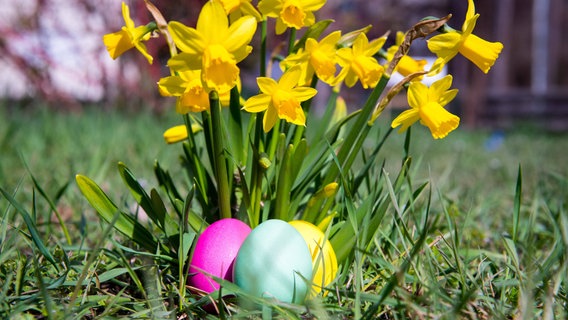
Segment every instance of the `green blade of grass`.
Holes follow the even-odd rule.
[[[157,241],[150,231],[149,231],[131,216],[119,210],[116,206],[100,188],[98,185],[87,177],[82,175],[77,175],[76,178],[77,183],[82,193],[92,206],[104,220],[110,223],[114,220],[114,216],[119,212],[119,215],[115,222],[114,227],[123,234],[151,252],[156,252],[158,245]]]
[[[4,189],[0,187],[0,192],[21,215],[30,233],[33,242],[43,256],[59,271],[57,264],[54,258],[43,242],[36,227],[36,225],[27,210],[8,193]]]
[[[61,215],[55,204],[52,200],[43,189],[35,177],[32,173],[26,161],[23,160],[24,165],[30,176],[35,187],[43,198],[47,201],[51,209],[55,214],[57,218],[61,228],[65,236],[67,243],[71,245],[71,238],[69,232]],[[66,188],[62,188],[59,192],[57,199]],[[20,157],[23,159],[23,156]]]
[[[520,164],[518,168],[518,173],[515,191],[514,203],[513,214],[513,231],[512,240],[516,242],[518,235],[519,224],[520,218],[521,199],[522,193],[522,172]]]

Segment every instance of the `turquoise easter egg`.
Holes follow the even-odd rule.
[[[235,260],[233,280],[242,290],[257,297],[274,298],[283,302],[299,304],[303,303],[311,287],[312,271],[312,261],[310,251],[302,235],[292,226],[283,220],[266,220],[253,229],[242,244]]]

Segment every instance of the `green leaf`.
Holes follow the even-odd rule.
[[[246,150],[243,144],[245,140],[243,130],[243,125],[241,108],[240,99],[240,94],[236,86],[231,89],[229,111],[229,116],[227,128],[229,133],[228,135],[229,149],[231,153],[237,160],[240,165],[246,162]]]
[[[156,238],[142,225],[131,216],[119,210],[116,206],[101,189],[97,184],[87,177],[82,175],[77,175],[76,180],[80,190],[91,205],[97,212],[101,218],[110,223],[113,221],[115,215],[119,214],[114,224],[114,228],[150,252],[156,252],[158,245]]]
[[[124,163],[119,162],[118,166],[119,172],[123,180],[128,187],[132,195],[148,216],[166,235],[168,237],[172,236],[177,234],[177,224],[172,219],[167,212],[164,204],[160,196],[155,189],[151,189],[151,196],[149,196],[138,182],[136,178]]]
[[[293,145],[288,145],[279,168],[278,178],[276,192],[276,201],[274,211],[276,218],[289,222],[291,213],[289,209],[290,205],[291,186],[293,179],[290,173],[291,171],[291,160],[294,154],[295,149]]]
[[[0,187],[0,192],[11,204],[18,211],[22,217],[30,233],[33,242],[43,256],[58,270],[59,270],[56,262],[54,258],[43,242],[36,227],[36,225],[31,216],[24,208],[21,204],[14,199],[10,194]]]
[[[518,168],[518,173],[516,185],[514,201],[513,216],[513,233],[512,238],[515,242],[518,238],[518,230],[520,218],[521,199],[522,195],[522,172],[520,164]]]
[[[316,39],[320,37],[320,36],[334,20],[328,19],[326,20],[322,20],[315,23],[307,29],[303,36],[300,40],[298,40],[294,47],[293,46],[292,52],[296,52],[301,48],[303,48],[308,38],[312,38]]]

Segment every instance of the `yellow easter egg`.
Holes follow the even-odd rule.
[[[331,244],[326,238],[324,233],[316,226],[306,221],[298,220],[288,222],[302,235],[308,246],[312,257],[313,273],[312,288],[310,296],[312,297],[318,294],[322,288],[330,284],[334,279],[338,270],[338,265],[336,255]]]

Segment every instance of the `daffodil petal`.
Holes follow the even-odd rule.
[[[172,21],[168,23],[168,30],[172,37],[177,47],[183,52],[194,55],[197,55],[203,52],[205,46],[205,42],[200,33],[195,29],[188,27],[181,23],[176,21]]]
[[[475,5],[473,0],[468,0],[468,7],[465,18],[464,23],[464,28],[463,26],[462,30],[465,30],[465,23],[472,18],[475,14]]]
[[[131,19],[128,4],[127,6],[125,2],[122,2],[121,6],[122,10],[123,18],[125,22],[125,26],[128,28],[134,28],[135,25],[133,20]]]
[[[453,78],[451,75],[447,75],[439,80],[435,81],[430,87],[428,90],[428,99],[431,101],[438,101],[439,97],[447,90],[450,88],[453,80]]]
[[[247,100],[246,101],[242,109],[248,112],[254,113],[261,112],[267,109],[270,103],[272,98],[270,95],[266,94],[260,94],[252,97]]]
[[[299,101],[302,102],[310,99],[316,95],[317,94],[317,90],[313,88],[309,87],[296,87],[298,88],[294,88],[291,92],[294,97]]]
[[[270,94],[276,90],[277,85],[278,85],[276,81],[271,78],[265,77],[258,77],[257,79],[257,83],[261,92],[265,93]]]
[[[306,12],[305,13],[305,17],[303,21],[303,25],[306,26],[310,26],[314,24],[316,19],[315,20],[315,15],[310,11]]]
[[[440,104],[440,105],[445,106],[455,98],[459,90],[457,89],[453,89],[445,92],[440,96],[438,100]]]
[[[275,124],[278,120],[278,115],[276,111],[272,108],[268,108],[265,113],[263,119],[263,129],[265,132],[269,132],[274,126]]]
[[[258,4],[258,8],[260,12],[264,15],[272,18],[276,18],[281,10],[282,8],[282,2],[279,0],[261,0]]]
[[[320,46],[322,45],[326,45],[335,46],[339,41],[341,37],[341,30],[337,30],[329,34],[320,41]]]
[[[429,50],[431,51],[439,57],[443,58],[444,60],[448,61],[448,57],[452,57],[456,55],[460,44],[461,39],[461,35],[456,32],[447,32],[449,33],[441,34],[437,35],[429,39],[427,43]]]
[[[256,8],[250,3],[252,2],[245,1],[243,2],[241,2],[240,7],[241,11],[246,15],[248,15],[253,16],[259,23],[262,19],[262,18],[260,14]]]
[[[401,127],[398,132],[400,133],[405,131],[413,124],[417,121],[419,120],[419,113],[418,109],[416,109],[412,108],[404,111],[392,121],[391,126],[393,128],[397,128],[395,127],[401,126]]]
[[[195,54],[191,54],[183,52],[179,53],[168,60],[167,65],[171,69],[176,71],[193,70],[198,70],[202,68],[201,56]]]
[[[208,43],[217,44],[224,40],[227,36],[228,25],[229,23],[227,15],[221,3],[214,1],[208,1],[203,7],[199,15],[196,28],[198,31]]]
[[[356,73],[354,71],[350,70],[349,70],[346,75],[344,81],[347,87],[351,88],[352,87],[356,84],[358,78]]]
[[[418,109],[422,105],[426,104],[428,101],[428,87],[424,84],[420,82],[411,82],[408,90],[407,97],[410,107]]]
[[[226,49],[230,52],[236,51],[240,48],[247,45],[252,39],[256,31],[257,23],[256,19],[251,16],[247,16],[239,19],[235,22],[229,27],[227,37],[223,44]]]
[[[353,59],[353,56],[352,49],[348,48],[342,48],[338,50],[337,50],[336,54],[338,59],[338,63],[343,67],[344,67],[350,64]]]
[[[386,37],[382,37],[374,40],[369,43],[365,51],[365,54],[369,56],[371,56],[377,53],[383,46],[386,41],[387,38]]]
[[[142,53],[149,63],[150,64],[154,63],[153,62],[153,57],[149,54],[145,45],[145,44],[139,42],[135,44],[135,46],[138,50],[141,54]]]
[[[368,48],[369,43],[368,39],[365,33],[360,33],[353,43],[352,47],[353,53],[355,56],[362,55],[365,53],[367,46]]]
[[[282,76],[279,81],[278,84],[279,87],[284,88],[290,89],[297,85],[301,75],[301,68],[298,66],[294,66],[286,71]]]
[[[302,5],[303,9],[307,11],[316,11],[320,9],[326,2],[326,0],[303,0]]]
[[[478,14],[475,15],[469,19],[464,21],[463,29],[462,31],[461,38],[464,39],[470,35],[473,31],[475,27],[477,19],[478,19],[480,15]]]
[[[160,79],[158,83],[158,88],[161,95],[166,96],[180,96],[184,93],[185,89],[185,81],[177,76],[169,76]]]
[[[279,16],[276,21],[275,29],[275,33],[278,35],[282,34],[286,31],[288,27],[287,26]]]

